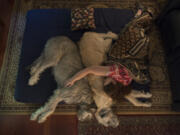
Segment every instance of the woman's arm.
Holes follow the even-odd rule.
[[[109,68],[111,67],[108,66],[91,66],[93,67],[89,67],[84,69],[77,73],[71,78],[68,80],[67,81],[65,84],[66,87],[71,86],[77,81],[83,78],[89,74],[91,74],[99,76],[107,76],[109,72]]]

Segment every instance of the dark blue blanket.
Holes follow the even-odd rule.
[[[71,31],[71,9],[44,9],[42,10],[32,10],[27,13],[27,19],[25,31],[23,41],[20,60],[15,93],[15,99],[21,102],[38,103],[42,103],[46,101],[56,87],[56,83],[50,69],[48,69],[42,73],[39,82],[34,86],[28,86],[28,80],[30,76],[29,73],[28,67],[33,61],[39,57],[42,51],[47,40],[52,37],[59,35],[64,35],[69,37],[75,42],[77,42],[85,31],[86,30],[76,31]],[[126,24],[130,21],[134,14],[131,10],[126,10],[106,8],[107,9],[95,9],[95,22],[97,27],[96,32],[105,32],[110,31],[114,32],[118,34]],[[134,87],[139,87],[139,85],[135,84]],[[149,90],[149,86],[144,87]]]

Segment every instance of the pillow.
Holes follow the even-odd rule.
[[[94,8],[74,8],[76,9],[72,9],[71,14],[71,21],[72,19],[71,28],[73,30],[88,29],[94,29],[96,28],[95,24],[94,13]]]

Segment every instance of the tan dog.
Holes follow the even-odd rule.
[[[87,67],[91,66],[102,65],[104,61],[105,62],[107,58],[106,57],[107,52],[108,52],[113,39],[117,39],[118,37],[117,35],[111,32],[105,33],[86,32],[82,37],[78,44],[79,44],[81,57],[82,57],[83,64]],[[94,93],[94,95],[93,97],[97,106],[97,110],[95,114],[96,117],[98,121],[104,125],[108,126],[112,126],[115,127],[119,125],[119,122],[117,116],[113,113],[111,108],[112,104],[112,100],[104,91],[103,77],[101,77],[93,75],[89,75],[88,78],[90,86]]]

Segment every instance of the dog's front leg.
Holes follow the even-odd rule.
[[[153,105],[149,102],[143,102],[139,101],[135,96],[134,97],[131,93],[125,96],[125,98],[131,103],[135,106],[144,107],[150,107]]]
[[[103,78],[101,77],[96,76],[92,75],[91,75],[88,77],[90,84],[92,91],[93,89],[94,95],[93,97],[95,102],[97,106],[97,112],[96,110],[95,116],[98,122],[107,127],[109,126],[113,127],[117,127],[119,125],[119,121],[118,118],[113,112],[111,108],[112,104],[112,98],[105,93],[103,87]],[[103,114],[100,112],[104,112]]]
[[[61,89],[56,89],[54,92],[54,93],[50,98],[45,104],[45,105],[36,110],[34,113],[32,113],[30,120],[37,120],[38,118],[38,123],[41,123],[45,121],[49,115],[50,115],[54,112],[56,107],[59,102],[63,100],[60,96],[59,97],[61,91],[59,90]]]
[[[91,75],[89,75],[88,78],[91,88],[94,93],[94,96],[93,97],[98,108],[100,108],[111,107],[112,103],[112,98],[106,94],[104,90],[103,79],[102,77]]]

